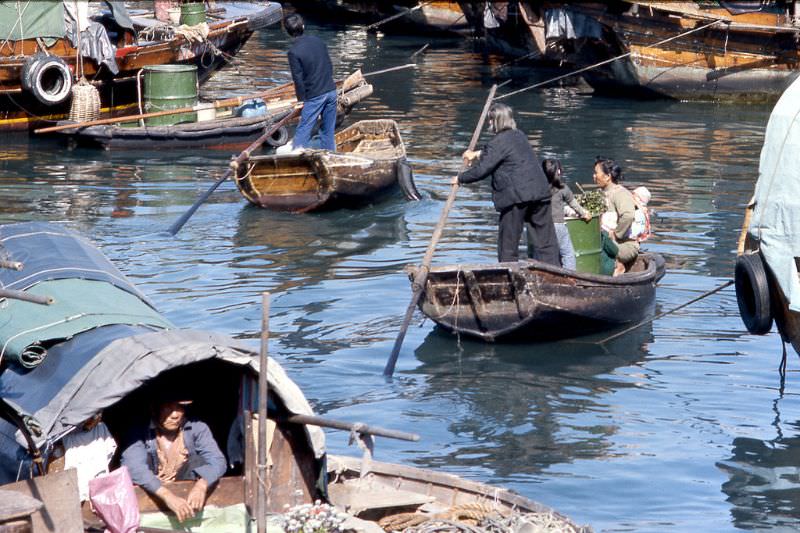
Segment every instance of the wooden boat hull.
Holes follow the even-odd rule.
[[[398,184],[399,166],[405,157],[405,151],[397,124],[389,120],[360,121],[336,134],[337,152],[313,150],[295,154],[259,156],[252,157],[238,169],[236,183],[243,196],[253,204],[263,208],[296,212],[302,212],[363,204],[388,191]],[[358,152],[357,144],[363,140],[370,142],[370,138],[377,142],[386,141],[386,148],[390,142],[392,146],[380,152]]]
[[[788,23],[785,16],[776,14],[750,14],[732,15],[723,9],[681,8],[684,4],[661,2],[645,3],[622,1],[608,5],[596,3],[557,3],[565,11],[594,20],[601,27],[603,38],[548,38],[548,45],[564,50],[562,59],[574,68],[585,68],[618,56],[624,56],[619,59],[586,71],[583,76],[597,93],[614,96],[656,97],[686,100],[775,101],[800,72],[800,51],[795,40],[795,28]],[[716,20],[725,22],[676,38],[680,34],[712,23]]]
[[[638,320],[651,311],[654,305],[656,284],[664,274],[664,260],[659,254],[642,253],[633,271],[617,277],[580,273],[535,261],[437,267],[431,269],[418,305],[425,315],[447,330],[480,338],[489,342],[508,337],[543,338],[569,337],[609,328]],[[412,283],[418,267],[411,267],[407,270]]]
[[[552,517],[554,525],[560,526],[559,531],[571,531],[577,533],[588,533],[592,529],[578,526],[562,515],[543,505],[508,490],[465,479],[455,475],[420,468],[343,456],[329,455],[327,460],[329,482],[328,491],[331,503],[363,519],[376,520],[405,512],[413,512],[424,505],[429,509],[435,509],[444,515],[458,507],[477,509],[489,507],[501,515],[531,513]],[[451,520],[456,520],[450,512]]]
[[[89,58],[83,61],[84,74],[98,88],[101,99],[101,116],[105,117],[123,114],[133,109],[137,100],[136,73],[145,66],[168,64],[196,65],[198,69],[198,80],[202,84],[215,72],[227,64],[228,58],[236,54],[257,29],[280,21],[282,14],[281,6],[274,2],[268,5],[253,4],[244,14],[219,22],[209,24],[209,34],[205,42],[189,42],[184,36],[176,36],[169,40],[149,42],[141,45],[120,46],[115,54],[120,73],[114,76],[106,69],[99,69]],[[0,131],[24,131],[46,126],[68,118],[70,107],[70,98],[58,105],[46,106],[21,87],[20,79],[25,57],[22,53],[32,55],[37,49],[37,42],[22,41],[14,43],[13,50],[16,55],[8,56],[0,55]],[[49,51],[60,57],[75,71],[76,53],[66,39],[60,39]],[[224,53],[218,55],[216,49]]]
[[[116,125],[91,126],[77,130],[65,130],[60,134],[75,141],[78,145],[100,147],[107,149],[136,149],[201,148],[205,147],[226,148],[244,147],[250,144],[261,136],[269,125],[275,121],[274,117],[266,116],[243,118],[236,117],[168,126],[136,127],[127,127]]]

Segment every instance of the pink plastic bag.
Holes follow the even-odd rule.
[[[140,516],[137,500],[129,473],[126,467],[122,466],[113,472],[99,476],[89,481],[89,497],[95,513],[105,522],[108,533],[135,533],[139,525]]]

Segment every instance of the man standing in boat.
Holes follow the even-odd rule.
[[[284,19],[284,28],[293,41],[288,53],[288,59],[298,101],[303,103],[301,115],[292,144],[294,149],[309,147],[312,130],[321,115],[320,134],[321,148],[332,151],[336,149],[334,134],[337,110],[337,94],[331,62],[327,47],[321,39],[312,35],[304,35],[304,21],[299,14],[291,14]]]
[[[227,467],[225,458],[214,439],[208,426],[202,421],[186,418],[186,408],[193,402],[174,395],[162,398],[153,408],[153,419],[150,425],[133,438],[122,454],[120,463],[128,468],[132,481],[162,501],[183,522],[203,509],[208,489],[225,473]],[[195,480],[194,484],[185,499],[178,496],[166,487],[164,483],[178,480]]]

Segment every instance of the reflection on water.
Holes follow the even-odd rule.
[[[321,414],[420,433],[420,443],[379,440],[375,458],[437,467],[472,478],[507,485],[601,530],[683,531],[800,526],[792,458],[798,446],[796,425],[782,425],[784,434],[776,438],[772,404],[777,395],[780,342],[776,334],[755,338],[744,333],[731,288],[599,347],[588,343],[484,344],[442,332],[415,314],[391,384],[380,375],[410,298],[409,281],[401,268],[422,258],[457,170],[501,59],[476,53],[467,41],[366,34],[360,27],[310,28],[328,41],[339,78],[360,67],[366,72],[407,63],[411,54],[430,40],[430,48],[413,60],[418,68],[370,78],[376,92],[349,119],[394,118],[400,126],[423,200],[407,203],[399,195],[360,209],[299,216],[250,208],[231,182],[222,185],[173,239],[163,233],[226,168],[231,155],[223,151],[159,150],[128,152],[67,151],[58,141],[9,135],[0,142],[0,222],[48,219],[89,234],[175,324],[256,340],[260,331],[260,293],[271,291],[270,354],[283,364]],[[602,99],[571,87],[528,92],[506,99],[540,155],[560,157],[570,183],[590,184],[595,155],[611,156],[623,165],[628,186],[646,185],[652,192],[655,234],[644,247],[664,254],[668,270],[657,291],[658,311],[671,309],[730,279],[743,208],[752,193],[768,108]],[[435,265],[495,261],[496,217],[486,182],[461,188],[434,257]],[[240,53],[236,67],[222,72],[201,89],[206,96],[246,94],[290,80],[285,59],[287,39],[278,29],[256,34]],[[781,406],[785,419],[800,420],[793,364]],[[329,433],[331,452],[348,451],[346,434]],[[529,71],[509,86],[523,87],[549,75]],[[521,66],[497,72],[523,74]]]
[[[768,440],[746,437],[734,438],[731,457],[716,464],[722,471],[728,474],[729,478],[721,487],[732,506],[731,513],[734,524],[741,529],[777,529],[796,530],[797,518],[800,514],[800,421],[785,424],[780,421],[779,400],[774,401],[775,414],[774,428],[777,435]]]

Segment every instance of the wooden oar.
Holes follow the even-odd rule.
[[[416,274],[412,283],[412,297],[405,314],[401,328],[383,372],[384,376],[388,378],[392,376],[403,341],[415,308],[424,289],[435,248],[442,233],[450,209],[455,199],[458,188],[457,179],[453,184],[439,220],[435,228],[421,265]],[[469,144],[468,150],[473,151],[481,132],[487,115],[498,85],[492,85],[481,115]],[[461,172],[466,169],[466,164],[462,163]]]
[[[268,425],[267,421],[268,413],[268,352],[270,293],[265,291],[262,295],[262,321],[261,342],[258,387],[258,415],[259,425],[258,429],[257,478],[257,533],[266,533],[268,527],[266,522],[270,484],[270,479],[267,462],[268,448]]]
[[[230,162],[228,170],[204,193],[197,200],[167,231],[174,237],[177,233],[205,200],[226,180],[227,180],[250,155],[253,151],[257,149],[272,135],[282,126],[299,115],[302,108],[302,104],[298,104],[295,108],[282,119],[271,126],[266,132],[243,151],[233,160]]]

